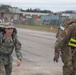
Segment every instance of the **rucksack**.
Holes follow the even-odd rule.
[[[56,39],[62,31],[66,28],[74,23],[76,23],[76,19],[66,18],[60,26],[60,28],[59,26],[56,34]]]
[[[17,35],[17,29],[15,28],[13,28],[13,32],[11,36],[12,36],[12,40],[14,40],[15,35]],[[0,34],[1,32],[3,36],[5,32],[4,27],[0,27]],[[2,44],[4,42],[3,38],[2,40]]]

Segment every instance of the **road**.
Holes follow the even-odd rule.
[[[13,54],[14,59],[13,66],[13,70],[12,75],[62,75],[62,65],[63,65],[61,60],[59,60],[59,63],[55,63],[53,62],[54,50],[54,44],[56,39],[55,37],[55,33],[46,32],[36,31],[24,29],[19,29],[18,27],[18,37],[22,44],[22,50],[23,58],[22,63],[20,67],[17,67],[16,64],[17,59],[14,51]]]

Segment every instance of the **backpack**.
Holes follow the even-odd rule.
[[[66,28],[74,23],[76,23],[76,19],[74,19],[66,18],[60,26],[60,28],[59,26],[56,34],[56,39],[62,31]]]
[[[13,32],[11,36],[12,36],[12,40],[14,41],[15,39],[14,38],[16,34],[17,36],[17,29],[15,28],[14,27]],[[3,36],[5,32],[4,27],[0,27],[0,34],[1,32]],[[3,38],[2,40],[2,44],[4,42]]]

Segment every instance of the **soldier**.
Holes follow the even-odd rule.
[[[75,39],[76,35],[76,21],[74,18],[73,22],[72,19],[68,19],[71,20],[70,22],[70,25],[65,28],[61,31],[57,37],[57,39],[55,43],[55,52],[54,61],[58,62],[59,54],[60,51],[61,53],[61,57],[63,64],[64,62],[63,69],[63,75],[76,75],[76,37]],[[67,23],[67,21],[65,21],[66,23]],[[68,20],[68,24],[69,22]],[[72,23],[71,22],[72,21]]]
[[[2,74],[2,75],[11,75],[12,72],[12,56],[11,56],[15,46],[16,57],[17,56],[18,60],[17,60],[17,66],[20,66],[21,63],[21,59],[22,59],[22,54],[21,54],[21,43],[19,41],[17,37],[17,35],[15,35],[12,37],[11,35],[12,35],[14,29],[14,26],[10,24],[5,25],[4,30],[5,30],[5,33],[3,34],[3,33],[0,33],[0,61],[2,61],[2,63],[3,65],[2,65],[2,68],[1,68],[1,66],[0,66],[0,69],[2,69],[2,71],[0,71],[0,75]],[[4,73],[4,69],[5,69],[5,74],[3,74]],[[2,37],[2,38],[1,38]],[[1,65],[1,64],[0,64]],[[3,67],[4,66],[4,67]],[[3,73],[2,72],[3,72]]]

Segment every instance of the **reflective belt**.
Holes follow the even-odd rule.
[[[76,47],[76,39],[75,38],[71,38],[68,44],[68,45],[72,47]]]

